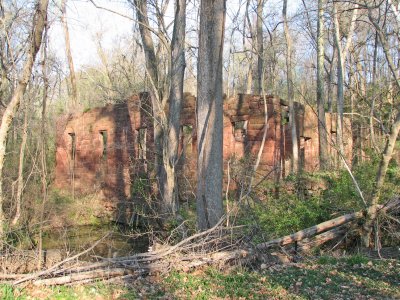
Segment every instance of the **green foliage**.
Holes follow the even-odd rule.
[[[279,286],[273,286],[264,280],[260,280],[262,276],[254,272],[238,269],[226,274],[212,268],[209,268],[199,275],[189,274],[178,272],[172,272],[166,279],[167,286],[174,294],[179,299],[238,299],[263,299],[267,294],[276,296],[283,291]],[[268,293],[262,294],[263,288],[269,289]]]
[[[357,255],[348,256],[350,257],[346,258],[346,263],[352,266],[361,264],[365,264],[368,263],[369,259],[366,257],[360,254],[355,254]]]
[[[340,172],[331,174],[325,177],[328,183],[328,187],[323,196],[325,200],[330,202],[332,208],[338,211],[355,211],[363,208],[364,206],[360,196],[359,195],[350,176],[346,170],[341,170]],[[360,164],[353,168],[353,173],[364,195],[364,199],[370,199],[375,190],[375,182],[380,160],[377,156],[372,156],[371,161]],[[390,199],[394,196],[400,193],[400,169],[393,159],[389,166],[386,178],[385,183],[380,192],[380,201],[384,202]]]
[[[271,198],[262,203],[257,203],[252,210],[252,214],[247,213],[241,217],[245,224],[250,224],[256,220],[261,228],[261,231],[268,236],[280,236],[292,233],[319,223],[325,220],[329,219],[329,209],[326,205],[326,203],[317,197],[312,197],[309,199],[300,199],[295,195],[286,192],[282,192],[279,198]]]
[[[89,111],[93,108],[88,106],[83,109],[83,113],[89,112]]]
[[[139,176],[133,180],[132,184],[131,185],[131,194],[133,197],[136,196],[141,197],[145,199],[149,196],[148,193],[149,187],[148,189],[149,183],[149,181],[145,174],[144,176]]]
[[[73,203],[73,200],[71,196],[56,189],[53,189],[50,194],[50,196],[49,198],[51,203],[53,203],[56,205],[62,205],[69,204]]]
[[[239,219],[239,224],[253,225],[257,226],[264,239],[282,236],[295,232],[333,218],[338,215],[359,210],[364,208],[364,204],[354,185],[353,180],[346,170],[341,170],[337,172],[323,172],[311,174],[304,173],[298,176],[290,175],[278,186],[270,182],[265,183],[259,191],[255,191],[249,198],[245,205],[241,203]],[[353,172],[367,202],[375,190],[375,180],[379,164],[379,158],[370,155],[374,158],[353,168]],[[400,169],[395,161],[391,161],[384,186],[381,191],[381,202],[385,202],[394,196],[400,194]],[[256,236],[256,243],[260,237]]]
[[[338,263],[337,259],[331,256],[323,255],[318,258],[317,263],[321,265],[334,265]]]
[[[397,299],[400,295],[398,287],[400,283],[398,275],[400,264],[396,261],[384,261],[380,260],[368,265],[361,265],[360,262],[365,262],[366,258],[357,258],[357,263],[353,263],[354,258],[344,258],[338,259],[326,256],[315,261],[311,261],[297,265],[283,266],[278,265],[273,268],[257,271],[251,271],[247,269],[239,268],[226,273],[212,268],[207,269],[203,272],[190,273],[176,272],[171,273],[164,281],[167,291],[173,293],[173,299],[331,299],[333,294],[337,299],[371,298],[378,299]]]
[[[14,296],[14,288],[10,285],[6,284],[2,284],[1,286],[0,284],[0,298],[4,300],[10,300],[17,299]],[[22,299],[21,297],[20,299]]]

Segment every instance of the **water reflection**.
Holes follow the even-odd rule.
[[[94,245],[99,240],[103,238],[109,232],[111,233],[105,238],[89,252],[80,258],[84,260],[96,260],[96,257],[111,257],[128,256],[133,254],[147,251],[148,247],[148,240],[146,236],[138,237],[134,235],[125,228],[117,227],[82,226],[80,226],[57,230],[54,229],[43,236],[43,250],[58,250],[65,251],[67,255],[75,254],[83,251]]]

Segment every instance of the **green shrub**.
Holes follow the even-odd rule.
[[[318,264],[323,265],[336,265],[338,261],[337,260],[337,259],[331,256],[328,256],[324,255],[320,257],[319,257],[317,261]]]
[[[11,300],[15,299],[14,294],[14,290],[12,286],[7,284],[4,284],[0,285],[0,298],[4,300]]]
[[[73,203],[73,200],[71,196],[64,192],[60,191],[56,189],[52,189],[50,195],[50,202],[55,204],[58,205],[69,204]]]
[[[356,254],[356,255],[349,256],[346,260],[347,264],[351,265],[351,266],[359,264],[364,264],[368,263],[369,259],[366,257],[360,254]]]
[[[346,170],[342,170],[337,173],[330,173],[326,178],[328,183],[328,187],[323,196],[326,201],[330,202],[332,208],[339,212],[344,211],[355,211],[364,208],[364,205],[360,196],[356,189],[350,176]],[[358,165],[353,168],[353,174],[356,179],[365,198],[368,201],[375,191],[375,182],[380,160],[377,156],[372,156],[371,160]],[[393,159],[389,166],[385,182],[380,192],[380,202],[383,203],[400,193],[400,169]]]
[[[286,193],[277,199],[272,198],[267,201],[267,203],[257,204],[254,212],[264,232],[273,236],[279,236],[292,233],[319,223],[325,220],[329,219],[329,211],[323,201],[316,197],[313,197],[309,199],[300,199],[293,195],[292,195]]]

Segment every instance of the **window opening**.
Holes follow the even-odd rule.
[[[76,137],[75,133],[69,133],[69,135],[71,138],[71,146],[70,155],[72,160],[75,160],[76,152]]]
[[[192,138],[193,132],[193,126],[189,124],[190,125],[183,125],[182,128],[182,151],[186,154],[187,154],[191,155],[193,151],[193,142]]]
[[[100,131],[100,132],[102,143],[102,159],[104,159],[104,161],[107,157],[107,146],[108,138],[107,131],[104,130]]]
[[[241,141],[246,137],[247,133],[248,121],[246,120],[244,121],[238,121],[233,123],[233,134],[236,140]]]
[[[140,128],[138,132],[138,141],[139,151],[138,155],[139,159],[147,160],[146,159],[146,144],[147,128]]]

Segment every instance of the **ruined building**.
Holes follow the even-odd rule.
[[[55,187],[80,193],[102,192],[107,198],[128,199],[137,179],[143,178],[151,168],[154,156],[151,105],[146,93],[133,97],[126,102],[93,109],[78,115],[63,116],[57,123],[57,138]],[[248,157],[255,157],[259,152],[263,138],[265,119],[264,98],[259,96],[241,94],[224,101],[224,129],[223,154],[226,170],[228,161]],[[288,123],[289,119],[287,103],[278,97],[266,96],[268,123],[266,138],[261,157],[258,173],[261,177],[270,174],[270,178],[283,177],[288,174],[291,154],[291,141]],[[308,171],[318,170],[319,153],[317,117],[313,109],[296,103],[296,119],[299,150],[302,168]],[[180,168],[181,180],[195,180],[196,160],[196,138],[195,97],[186,93],[181,114]],[[352,138],[349,119],[345,119],[345,145],[347,160],[351,161]],[[335,115],[326,114],[328,139],[335,142],[336,126]],[[335,157],[336,151],[330,142],[330,156]]]

